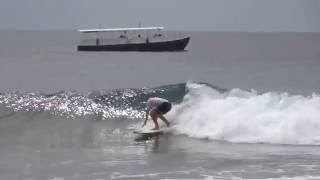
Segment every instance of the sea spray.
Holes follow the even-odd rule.
[[[320,96],[316,94],[307,97],[299,95],[292,95],[285,93],[280,93],[270,92],[259,94],[254,91],[247,91],[239,89],[233,89],[229,91],[221,92],[204,84],[188,83],[187,88],[188,92],[181,103],[175,106],[173,111],[169,114],[170,118],[175,120],[175,125],[176,133],[180,134],[184,134],[191,137],[219,140],[241,143],[264,143],[287,144],[301,144],[316,145],[320,144]]]

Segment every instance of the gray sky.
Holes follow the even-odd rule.
[[[103,28],[120,27],[129,27],[136,26],[140,22],[145,26],[156,26],[161,25],[170,30],[203,31],[303,31],[320,32],[320,0],[156,0],[51,0],[0,0],[0,29],[16,29],[28,30],[32,29],[49,30],[60,30],[103,27]]]

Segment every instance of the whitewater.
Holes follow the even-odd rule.
[[[176,105],[171,116],[177,123],[175,127],[177,133],[186,135],[192,137],[216,140],[221,140],[239,143],[261,143],[318,145],[320,142],[320,134],[319,130],[320,126],[320,99],[319,95],[315,94],[309,96],[295,95],[291,95],[287,93],[270,92],[259,94],[253,90],[249,91],[238,89],[234,89],[224,92],[219,92],[218,90],[204,84],[188,83],[187,85],[188,93],[184,98],[182,103]]]

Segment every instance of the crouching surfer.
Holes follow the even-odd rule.
[[[159,118],[163,121],[164,121],[169,128],[170,124],[166,118],[163,115],[170,111],[172,106],[170,102],[168,100],[161,98],[157,97],[153,97],[148,99],[146,107],[146,116],[143,126],[145,126],[149,116],[150,115],[155,125],[155,127],[151,130],[159,130],[159,126],[157,120]]]

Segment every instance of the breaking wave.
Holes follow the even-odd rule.
[[[238,89],[234,89],[228,90],[216,87],[206,83],[194,83],[190,82],[163,86],[152,88],[128,89],[118,89],[107,91],[77,92],[59,92],[52,94],[48,94],[37,92],[9,92],[0,94],[0,119],[8,117],[15,113],[24,112],[40,113],[44,112],[52,115],[65,116],[69,118],[89,117],[89,119],[97,119],[101,120],[116,119],[138,119],[140,123],[145,114],[144,109],[147,98],[157,96],[169,99],[174,105],[172,111],[168,113],[168,119],[172,122],[174,133],[196,138],[226,141],[240,143],[262,143],[306,145],[320,145],[320,97],[317,93],[309,96],[293,95],[286,93],[269,92],[261,94],[252,90],[250,91]]]
[[[316,94],[307,97],[300,95],[292,95],[285,93],[270,92],[259,94],[254,91],[247,91],[239,89],[234,89],[223,92],[204,84],[188,83],[187,86],[188,92],[181,103],[175,107],[174,111],[169,115],[175,119],[175,127],[176,133],[187,135],[191,137],[234,142],[241,143],[262,143],[320,145],[320,96]]]

